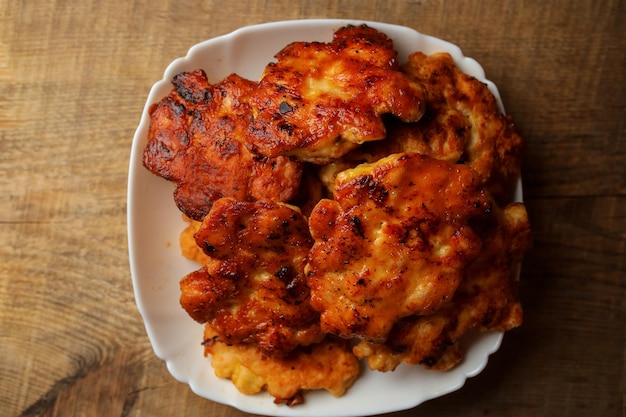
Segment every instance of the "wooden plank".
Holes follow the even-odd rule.
[[[163,362],[154,356],[133,299],[126,244],[126,181],[131,140],[150,87],[174,58],[184,55],[191,45],[249,24],[288,19],[333,17],[383,21],[408,26],[458,44],[467,56],[477,59],[499,88],[508,112],[513,116],[526,142],[524,169],[525,197],[535,233],[535,245],[523,265],[521,288],[525,309],[525,325],[509,333],[484,372],[468,381],[462,390],[397,415],[457,415],[460,407],[467,416],[555,416],[624,415],[626,411],[626,132],[626,28],[626,4],[623,0],[589,1],[405,1],[249,1],[243,13],[241,2],[180,1],[67,1],[61,2],[0,1],[0,277],[0,411],[9,416],[121,415],[126,416],[211,415],[229,417],[247,415],[234,409],[202,399],[169,375]]]

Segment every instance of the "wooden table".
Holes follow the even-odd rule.
[[[163,362],[154,356],[133,298],[126,242],[126,186],[131,140],[150,86],[160,78],[167,64],[198,42],[250,24],[287,19],[334,17],[381,21],[408,26],[460,45],[466,55],[477,59],[500,90],[508,113],[513,116],[527,143],[524,167],[525,199],[535,231],[535,245],[523,264],[521,293],[525,308],[525,324],[507,335],[485,371],[456,392],[393,416],[486,416],[626,416],[626,16],[624,0],[484,1],[269,1],[233,2],[120,1],[104,0],[34,2],[5,0],[0,3],[0,325],[0,414],[8,416],[243,416],[243,412],[202,399],[169,375]]]

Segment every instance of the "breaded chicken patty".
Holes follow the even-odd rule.
[[[244,201],[267,199],[278,201],[287,201],[295,195],[298,189],[302,169],[301,164],[284,157],[268,158],[251,154],[241,142],[243,136],[249,125],[250,110],[245,98],[257,84],[234,74],[214,85],[209,83],[203,70],[178,74],[173,80],[174,87],[169,95],[151,107],[148,141],[143,156],[143,163],[150,171],[176,184],[174,195],[175,202],[182,212],[192,219],[202,220],[215,200],[222,197],[231,197]]]
[[[384,341],[396,321],[407,316],[432,313],[451,300],[463,276],[463,269],[478,255],[482,242],[469,225],[471,218],[492,210],[492,202],[482,188],[474,171],[463,165],[456,165],[417,154],[395,154],[371,164],[364,164],[337,174],[333,200],[322,200],[314,209],[308,222],[315,241],[306,266],[307,279],[311,290],[311,303],[321,314],[321,324],[324,331],[344,337],[359,337],[374,341]]]
[[[287,354],[297,346],[315,343],[323,338],[319,324],[319,314],[310,306],[309,291],[303,272],[304,264],[312,242],[306,221],[297,208],[284,204],[266,201],[242,202],[229,198],[222,198],[215,202],[195,236],[196,242],[210,259],[202,268],[189,274],[181,280],[181,305],[193,319],[201,323],[210,323],[224,343],[254,343],[267,354],[278,356]]]
[[[359,374],[359,364],[347,341],[328,338],[310,346],[297,348],[286,357],[280,358],[268,357],[254,345],[246,344],[227,345],[210,326],[206,324],[204,338],[205,355],[211,355],[211,361],[215,374],[219,377],[231,379],[236,388],[244,394],[255,394],[264,390],[275,398],[275,403],[293,406],[304,402],[303,394],[307,391],[325,389],[335,396],[342,396],[352,384]]]
[[[500,202],[509,201],[511,197],[510,192],[514,183],[520,176],[522,149],[522,140],[511,118],[505,115],[498,106],[496,99],[486,84],[461,71],[448,53],[436,53],[429,56],[418,51],[410,55],[407,63],[403,65],[403,70],[409,77],[423,85],[427,91],[430,116],[423,125],[418,125],[413,133],[410,128],[400,126],[391,129],[391,139],[397,141],[409,144],[417,139],[428,143],[434,156],[446,146],[458,153],[459,143],[463,143],[462,153],[458,158],[457,162],[466,164],[478,172],[482,180],[493,195]],[[449,159],[455,154],[451,153]]]
[[[532,239],[526,210],[521,203],[513,203],[502,209],[495,205],[491,214],[473,219],[474,228],[483,241],[483,247],[477,258],[468,265],[462,281],[451,302],[432,314],[411,316],[397,321],[385,344],[376,344],[365,341],[360,342],[353,350],[359,358],[366,358],[370,368],[379,371],[392,371],[401,363],[419,364],[432,369],[446,370],[456,365],[463,355],[459,347],[460,340],[471,331],[507,331],[520,325],[522,321],[522,310],[518,296],[517,270],[523,253],[529,249]]]
[[[385,140],[365,143],[359,148],[321,168],[321,178],[332,192],[334,176],[342,170],[353,167],[364,162],[373,162],[390,154],[404,152],[418,153],[448,162],[465,164],[477,171],[488,189],[500,204],[510,201],[513,186],[520,174],[522,141],[511,118],[503,114],[499,108],[495,97],[486,84],[461,71],[448,53],[437,53],[429,55],[416,51],[401,68],[409,77],[423,86],[426,94],[426,104],[424,116],[417,122],[407,123],[391,116],[385,119],[387,136]]]
[[[392,42],[385,34],[366,26],[347,26],[336,30],[332,42],[296,42],[287,46],[276,55],[277,60],[267,66],[256,90],[251,94],[250,101],[254,118],[245,138],[247,146],[252,152],[270,157],[282,155],[293,156],[301,160],[317,163],[327,162],[344,154],[365,142],[383,139],[385,135],[385,128],[381,118],[382,114],[392,114],[407,122],[418,121],[424,110],[424,94],[420,84],[413,81],[399,70],[397,55]]]

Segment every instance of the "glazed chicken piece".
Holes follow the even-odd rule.
[[[309,223],[314,242],[306,269],[313,307],[320,311],[322,330],[343,337],[356,337],[378,342],[384,341],[396,321],[404,317],[432,313],[451,300],[463,276],[464,269],[480,252],[481,240],[470,227],[469,220],[492,209],[492,201],[481,187],[474,171],[463,165],[456,165],[417,154],[395,154],[371,164],[366,164],[338,173],[335,184],[334,200],[322,200],[313,210]]]
[[[333,161],[321,169],[320,175],[327,187],[332,191],[334,176],[339,172],[365,162],[374,162],[390,154],[404,152],[417,153],[452,163],[463,163],[475,169],[499,203],[511,201],[511,191],[520,173],[522,141],[511,119],[500,111],[496,100],[487,85],[461,71],[448,53],[438,53],[427,55],[418,52],[411,55],[402,69],[409,77],[422,85],[426,93],[426,106],[424,116],[416,123],[406,123],[394,117],[385,118],[387,137],[384,141],[369,142],[340,159]]]
[[[492,214],[475,220],[480,223],[474,226],[483,240],[483,247],[480,254],[467,268],[465,276],[452,301],[433,314],[408,317],[397,322],[384,345],[361,341],[353,350],[359,358],[366,358],[370,368],[379,371],[393,371],[400,363],[419,364],[431,369],[446,370],[457,364],[463,355],[459,345],[462,338],[473,331],[507,331],[522,324],[522,311],[517,292],[517,270],[523,253],[530,248],[532,238],[526,210],[521,203],[512,203],[503,210],[495,205]]]
[[[365,142],[379,140],[385,137],[385,128],[381,118],[382,114],[392,114],[407,122],[418,121],[424,110],[424,94],[420,85],[401,73],[392,41],[386,35],[366,26],[347,26],[336,30],[332,42],[296,42],[287,46],[274,57],[278,60],[267,65],[259,84],[259,88],[249,97],[254,117],[245,139],[248,148],[254,153],[271,157],[282,155],[293,156],[301,160],[316,163],[327,162],[344,154]]]
[[[487,85],[461,71],[448,53],[438,53],[429,55],[419,52],[411,54],[403,69],[409,77],[422,84],[427,91],[430,117],[426,119],[424,125],[390,127],[390,137],[411,147],[416,140],[428,143],[434,157],[438,157],[438,149],[450,148],[451,152],[446,159],[450,160],[454,159],[471,167],[479,173],[482,180],[495,198],[501,203],[511,201],[511,191],[520,174],[522,150],[522,140],[511,118],[503,114]]]
[[[242,202],[229,198],[222,198],[215,202],[195,235],[196,242],[210,259],[202,268],[181,279],[181,305],[193,319],[201,323],[208,323],[217,332],[224,343],[255,343],[266,354],[274,356],[285,356],[298,345],[309,345],[319,341],[325,336],[320,332],[319,315],[311,306],[309,300],[310,293],[303,272],[304,264],[312,242],[305,217],[295,207],[268,201]]]
[[[241,142],[249,123],[250,110],[245,98],[257,85],[234,74],[215,85],[210,84],[202,69],[192,72],[179,74],[173,78],[174,88],[169,95],[151,107],[150,112],[151,121],[147,145],[144,151],[143,163],[150,171],[176,184],[174,199],[180,210],[190,218],[201,221],[215,200],[222,197],[232,197],[245,202],[265,198],[277,201],[287,201],[295,195],[298,189],[302,169],[300,164],[284,157],[268,158],[251,154]]]
[[[210,326],[206,324],[204,338],[205,355],[210,355],[215,374],[219,377],[231,379],[236,388],[244,394],[255,394],[264,390],[274,397],[277,404],[297,405],[304,402],[303,394],[307,391],[324,389],[336,396],[342,396],[352,384],[359,374],[359,362],[353,354],[347,341],[327,339],[307,347],[298,347],[285,358],[269,357],[253,345],[247,344],[226,345]]]

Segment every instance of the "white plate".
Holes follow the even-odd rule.
[[[275,405],[268,394],[247,396],[239,393],[230,381],[215,377],[208,358],[204,358],[201,343],[203,328],[192,320],[179,305],[179,279],[197,268],[196,264],[183,258],[178,245],[179,234],[185,225],[173,201],[173,185],[142,167],[142,153],[146,144],[149,125],[148,107],[168,94],[172,87],[169,80],[180,72],[203,68],[211,82],[217,82],[233,72],[256,81],[266,65],[280,49],[292,41],[330,41],[334,30],[347,24],[367,24],[385,33],[393,39],[401,62],[406,61],[408,54],[419,50],[428,54],[440,51],[449,52],[461,70],[487,83],[503,110],[499,94],[494,84],[486,80],[482,67],[472,59],[465,57],[456,45],[421,34],[409,28],[374,22],[346,20],[303,20],[271,23],[245,27],[229,34],[205,41],[192,47],[185,57],[177,59],[168,66],[161,81],[157,82],[151,90],[133,141],[129,172],[128,197],[128,229],[130,264],[136,301],[155,353],[167,363],[168,370],[177,380],[189,384],[194,393],[211,400],[230,405],[246,412],[275,416],[361,416],[398,411],[414,407],[425,401],[459,389],[468,377],[476,375],[485,367],[489,355],[497,350],[501,342],[502,333],[481,334],[470,341],[465,360],[449,372],[428,371],[417,366],[401,366],[393,373],[372,372],[363,367],[362,375],[344,397],[336,398],[324,391],[307,393],[304,404],[293,407]],[[521,182],[516,196],[521,200]]]

